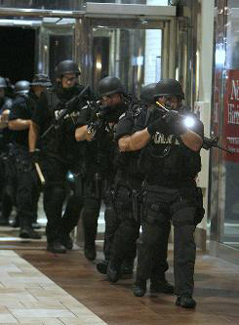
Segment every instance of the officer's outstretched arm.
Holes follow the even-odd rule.
[[[29,129],[31,120],[29,119],[30,120],[26,120],[18,118],[14,120],[11,120],[8,122],[8,126],[10,130],[20,131],[23,130]]]
[[[29,152],[34,152],[36,148],[36,144],[38,139],[39,132],[39,128],[40,129],[38,125],[32,121],[31,122],[29,130],[28,137]]]
[[[83,125],[83,126],[76,128],[75,133],[75,137],[76,141],[91,141],[94,135],[93,133],[89,132],[88,125]]]
[[[197,152],[198,151],[201,149],[203,143],[203,139],[196,133],[189,129],[186,132],[180,135],[181,139],[185,146],[186,146],[193,151]]]
[[[121,152],[129,151],[134,151],[139,150],[145,146],[146,146],[150,139],[151,139],[151,135],[148,132],[147,128],[144,129],[140,131],[138,131],[131,135],[126,135],[119,139],[118,144]]]

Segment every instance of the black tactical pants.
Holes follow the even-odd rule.
[[[114,206],[116,212],[117,222],[117,227],[114,235],[112,248],[111,257],[112,264],[121,265],[123,261],[133,263],[136,256],[136,242],[139,236],[140,218],[139,212],[139,208],[138,191],[134,190],[134,192],[131,188],[124,186],[118,185],[116,188]]]
[[[95,242],[97,233],[98,221],[102,200],[105,205],[104,219],[105,217],[105,234],[104,249],[105,259],[108,259],[111,254],[111,247],[116,226],[115,225],[115,212],[109,202],[109,196],[108,187],[110,187],[110,182],[105,179],[98,179],[98,177],[93,177],[86,180],[84,190],[84,207],[82,211],[82,221],[84,229],[85,245],[85,249],[90,249],[95,247]]]
[[[64,235],[68,235],[74,228],[77,224],[79,219],[82,207],[83,201],[82,193],[79,193],[77,184],[78,180],[76,176],[75,183],[67,194],[66,177],[67,173],[70,168],[76,173],[75,169],[71,166],[67,166],[58,158],[46,156],[42,164],[43,168],[43,172],[46,179],[46,184],[44,190],[44,208],[47,218],[46,234],[48,243],[59,242]],[[64,214],[62,214],[64,204],[66,204]]]
[[[138,257],[137,280],[146,280],[155,276],[158,272],[155,272],[160,264],[157,261],[162,251],[165,250],[165,227],[170,219],[174,226],[174,265],[175,291],[176,295],[188,295],[192,297],[194,285],[194,268],[196,252],[196,248],[193,235],[195,230],[195,214],[197,202],[197,196],[196,187],[190,185],[186,188],[174,189],[156,186],[148,186],[146,188],[146,194],[144,198],[144,209],[143,216],[142,235],[139,242],[139,252]],[[166,267],[161,265],[162,270]]]
[[[1,214],[1,219],[4,223],[4,221],[8,223],[10,215],[11,214],[13,205],[16,205],[16,178],[15,161],[14,156],[10,155],[9,151],[4,151],[6,152],[2,153],[0,158],[1,164],[1,169],[0,173],[1,177],[1,210],[2,216]]]
[[[20,225],[21,229],[31,228],[33,217],[37,212],[37,205],[35,201],[38,200],[38,187],[36,182],[33,176],[34,172],[31,164],[29,159],[28,148],[19,145],[15,145],[11,150],[11,155],[14,159],[15,178],[16,182],[16,196],[17,214],[20,220]]]

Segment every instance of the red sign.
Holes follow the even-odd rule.
[[[224,95],[224,118],[223,137],[224,141],[223,145],[228,149],[233,152],[233,154],[227,153],[224,154],[224,160],[230,161],[239,162],[239,70],[228,70],[227,72],[226,91]]]

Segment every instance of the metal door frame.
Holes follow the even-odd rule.
[[[158,6],[142,5],[114,4],[86,3],[86,10],[78,11],[46,10],[32,9],[1,8],[0,14],[0,18],[6,17],[6,24],[11,25],[11,23],[16,17],[21,18],[19,24],[23,18],[32,19],[48,17],[61,19],[66,18],[71,18],[75,19],[74,45],[73,57],[80,65],[82,72],[82,82],[91,84],[93,67],[92,64],[91,51],[93,38],[91,29],[100,25],[115,28],[120,28],[162,29],[163,33],[162,66],[162,77],[175,77],[175,59],[176,43],[169,42],[176,36],[176,7],[172,6]],[[48,56],[44,48],[39,49],[40,58],[47,60]],[[30,28],[34,28],[26,19],[23,23],[17,26],[24,26],[24,24]],[[45,71],[49,71],[46,62],[42,62]],[[42,39],[42,44],[46,45],[47,40]],[[35,28],[40,26],[39,21]]]

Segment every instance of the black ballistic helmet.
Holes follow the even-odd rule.
[[[51,87],[52,85],[50,78],[49,79],[48,75],[44,74],[36,74],[34,77],[33,82],[32,80],[31,86],[36,86]]]
[[[154,83],[152,83],[143,87],[141,91],[140,99],[143,103],[147,104],[151,104],[155,103],[155,86],[158,84]]]
[[[116,93],[121,93],[126,94],[124,86],[122,85],[120,81],[117,77],[113,77],[107,76],[99,81],[98,88],[98,93],[101,99],[103,96],[107,96],[112,95]]]
[[[81,73],[79,69],[77,64],[74,61],[70,60],[64,60],[59,63],[55,69],[56,77],[56,78],[60,78],[65,75],[67,74],[74,73],[77,75],[80,75]]]
[[[7,84],[4,78],[2,77],[0,77],[0,88],[6,88],[7,86]]]
[[[30,82],[25,80],[21,80],[17,82],[16,81],[15,88],[15,93],[18,94],[28,94],[28,93],[30,89]]]
[[[156,85],[155,89],[155,93],[154,97],[157,98],[161,96],[174,96],[179,97],[182,99],[186,98],[184,96],[184,94],[182,88],[180,84],[177,80],[173,79],[161,79]]]

